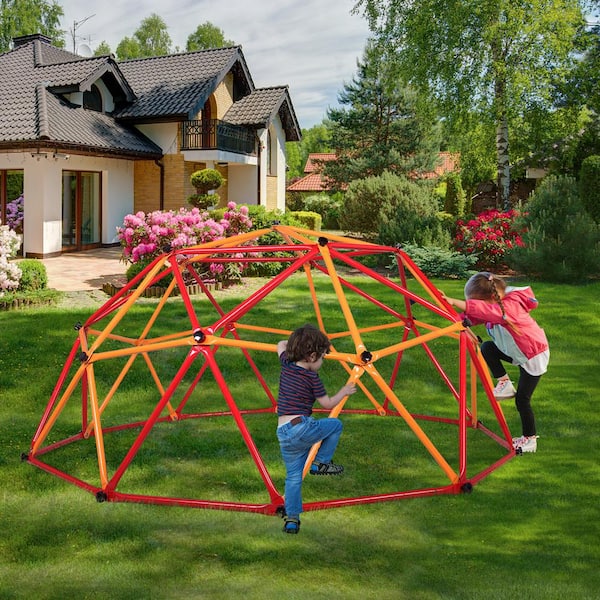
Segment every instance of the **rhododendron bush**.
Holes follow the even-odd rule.
[[[183,208],[178,211],[155,211],[148,213],[141,212],[127,215],[122,226],[117,228],[117,236],[123,249],[123,259],[129,263],[149,262],[161,254],[170,250],[192,246],[250,231],[252,223],[248,216],[248,207],[243,205],[238,207],[235,202],[230,202],[222,220],[216,221],[211,217],[211,213],[195,208],[188,210]],[[241,273],[242,265],[226,265],[214,263],[208,267],[212,274],[223,279],[236,278]]]
[[[516,247],[524,246],[521,236],[521,232],[515,227],[515,219],[519,216],[519,212],[515,210],[503,212],[494,209],[485,211],[474,218],[467,221],[460,220],[456,221],[456,233],[452,243],[454,250],[466,255],[473,254],[477,256],[476,269],[497,270],[506,268],[506,253]]]

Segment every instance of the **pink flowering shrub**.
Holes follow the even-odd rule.
[[[209,212],[194,208],[187,210],[182,208],[178,211],[155,211],[148,213],[141,212],[126,215],[123,225],[117,228],[117,235],[122,247],[122,257],[125,262],[135,263],[142,262],[146,264],[161,254],[170,250],[192,246],[250,231],[253,222],[249,219],[247,206],[238,206],[233,202],[229,202],[223,219],[216,221],[211,217]],[[209,266],[210,272],[220,279],[232,279],[235,272],[241,272],[241,265],[233,266],[228,270],[228,265],[214,263]]]
[[[521,232],[515,227],[515,220],[519,215],[518,211],[512,210],[503,213],[495,209],[482,212],[477,217],[466,221],[460,220],[456,221],[456,233],[452,243],[453,249],[465,255],[473,254],[477,256],[476,268],[483,270],[500,270],[506,267],[505,254],[514,248],[524,246],[521,236]]]

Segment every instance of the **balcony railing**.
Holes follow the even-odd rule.
[[[183,121],[181,131],[181,150],[202,150],[215,149],[249,155],[255,154],[256,135],[253,131],[244,127],[230,124],[217,119],[201,120]]]

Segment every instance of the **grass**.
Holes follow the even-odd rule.
[[[538,283],[533,286],[541,304],[536,316],[551,342],[551,364],[533,399],[540,437],[538,453],[514,458],[476,485],[472,494],[428,497],[304,513],[300,535],[284,536],[278,518],[245,513],[121,503],[96,503],[93,496],[20,460],[21,452],[26,452],[75,336],[74,323],[88,319],[91,309],[34,308],[0,313],[0,578],[0,599],[110,598],[115,599],[244,598],[249,599],[498,599],[522,597],[544,600],[599,598],[599,475],[598,348],[600,284],[573,286]],[[196,419],[157,427],[122,480],[128,491],[149,491],[228,500],[264,501],[264,490],[230,421],[210,418],[201,424]],[[345,428],[336,457],[348,470],[341,478],[308,478],[304,487],[305,501],[352,496],[429,483],[440,474],[407,430],[389,419],[345,414]],[[407,353],[397,387],[408,408],[416,411],[424,404],[443,410],[440,387],[417,353]],[[265,301],[252,316],[274,326],[292,329],[308,317],[309,302],[303,287],[293,287]],[[135,368],[124,382],[111,419],[143,418],[153,406],[154,389],[144,370]],[[284,471],[274,433],[274,416],[260,415],[246,419],[277,488],[283,490]],[[239,404],[258,405],[262,396],[237,356],[223,350],[222,367]],[[90,478],[96,473],[94,444],[75,444],[62,449],[51,459]],[[111,466],[123,455],[131,432],[107,435],[107,456]],[[172,329],[185,318],[179,301],[170,301],[156,331]],[[255,357],[270,386],[277,387],[278,366],[274,354]],[[496,448],[475,435],[472,444],[474,467],[494,456]],[[128,317],[128,326],[141,328],[155,304],[145,300]],[[344,379],[326,362],[322,376],[330,392]],[[64,434],[77,424],[77,411],[66,411],[56,427]],[[236,306],[246,293],[236,289],[223,292],[222,307]],[[520,433],[518,416],[510,402],[502,405],[512,432]],[[441,446],[448,445],[447,432],[433,424],[422,425]],[[164,378],[180,359],[176,352],[161,359],[158,369]],[[462,282],[435,282],[450,295],[461,295]],[[335,320],[338,314],[333,297],[323,300],[325,318]],[[385,344],[387,334],[369,333],[369,345]],[[110,380],[119,367],[109,364],[98,370]],[[374,319],[364,305],[355,307],[363,320]],[[453,359],[442,347],[438,351],[444,361]]]

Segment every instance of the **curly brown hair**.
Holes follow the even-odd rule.
[[[314,360],[313,353],[319,357],[328,352],[330,348],[330,342],[326,335],[314,326],[310,324],[307,324],[297,329],[290,335],[286,349],[288,359],[292,362],[307,360]]]

